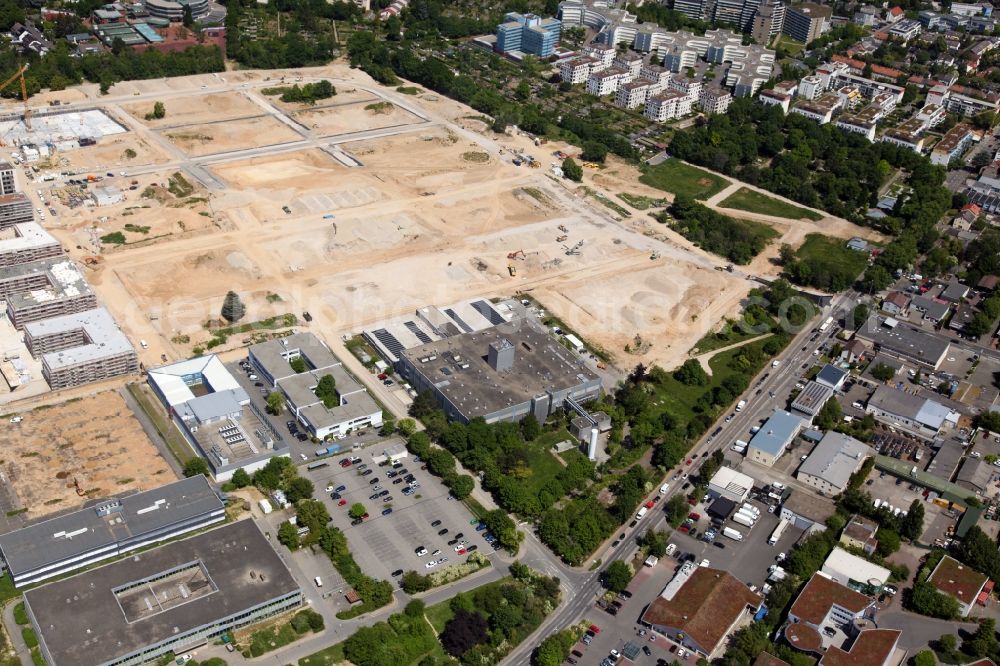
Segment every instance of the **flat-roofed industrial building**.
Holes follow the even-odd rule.
[[[112,497],[86,508],[42,521],[0,536],[0,553],[15,585],[19,587],[63,575],[98,562],[225,520],[224,506],[216,492],[211,488],[206,477],[200,475],[124,497]]]
[[[566,404],[585,402],[599,397],[601,382],[599,377],[589,370],[575,353],[567,349],[527,319],[518,320],[479,331],[455,335],[436,341],[430,341],[400,352],[399,373],[418,392],[430,390],[449,418],[466,423],[480,416],[488,422],[518,421],[531,413],[542,423],[556,409]]]
[[[252,520],[242,520],[25,592],[25,609],[38,638],[40,652],[50,666],[79,666],[86,663],[102,666],[128,666],[154,661],[168,653],[179,654],[210,641],[234,629],[259,622],[302,606],[303,592],[265,536]]]

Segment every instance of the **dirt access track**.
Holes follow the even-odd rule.
[[[120,395],[114,391],[106,391],[89,397],[52,406],[39,408],[23,414],[23,422],[3,425],[7,434],[0,463],[0,470],[17,496],[29,519],[82,506],[86,501],[132,490],[150,489],[173,481],[176,477],[150,441]]]
[[[108,253],[90,275],[98,293],[133,340],[146,339],[151,346],[139,356],[148,365],[158,365],[161,353],[180,359],[208,340],[203,323],[217,317],[223,297],[232,288],[244,298],[247,322],[283,312],[312,313],[311,329],[332,340],[425,305],[529,292],[584,338],[604,348],[622,369],[640,362],[673,367],[682,362],[691,346],[724,316],[735,314],[743,297],[756,284],[744,274],[719,272],[725,260],[702,252],[639,211],[626,221],[548,174],[554,150],[578,151],[561,143],[535,147],[526,137],[495,135],[466,107],[426,91],[412,97],[381,87],[358,70],[336,65],[285,73],[286,81],[329,79],[342,94],[315,106],[283,104],[259,90],[276,84],[282,73],[241,72],[119,84],[106,99],[94,94],[92,104],[125,104],[134,133],[172,155],[170,164],[147,171],[160,180],[177,169],[205,188],[217,224],[194,235],[182,234]],[[220,138],[205,142],[213,155],[172,144],[169,133],[248,124],[232,136],[231,153],[220,151]],[[512,151],[529,152],[543,163],[541,170],[512,166]],[[165,102],[167,119],[147,122],[143,117],[157,99]],[[276,137],[253,129],[260,116],[282,129]],[[250,104],[258,108],[252,120],[242,119]],[[240,346],[239,336],[233,336],[221,350]],[[216,111],[232,121],[207,122]],[[619,169],[626,182],[634,175]]]

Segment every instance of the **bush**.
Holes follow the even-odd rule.
[[[16,604],[13,610],[13,615],[15,622],[19,625],[26,625],[30,623],[30,620],[27,614],[24,602],[22,601]]]
[[[411,570],[402,575],[401,584],[402,589],[408,594],[413,594],[425,591],[432,587],[430,577]]]
[[[23,640],[28,648],[32,649],[38,646],[38,640],[36,635],[34,631],[31,627],[26,627],[21,630]]]

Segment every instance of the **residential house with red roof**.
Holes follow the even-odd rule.
[[[949,556],[945,555],[933,570],[928,580],[938,591],[954,598],[958,601],[960,612],[963,617],[967,617],[975,603],[985,604],[989,594],[987,587],[990,582],[988,576],[979,572]]]

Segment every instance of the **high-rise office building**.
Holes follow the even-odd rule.
[[[504,22],[497,26],[495,50],[502,53],[520,52],[545,57],[552,55],[559,41],[561,33],[561,22],[554,18],[542,18],[532,14],[522,14],[511,12],[505,16]]]

